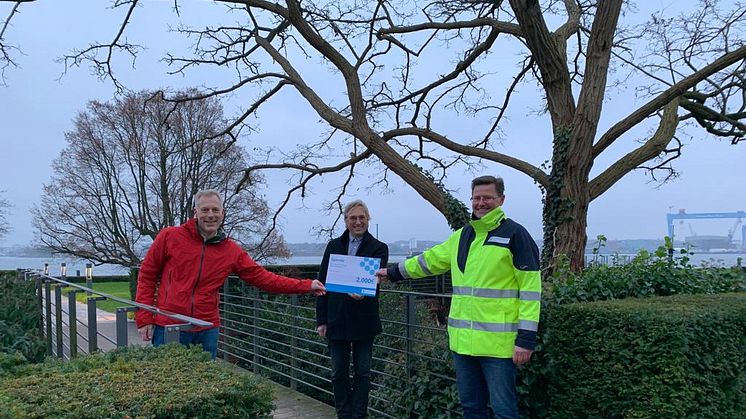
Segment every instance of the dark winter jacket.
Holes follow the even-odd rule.
[[[327,294],[317,299],[316,316],[318,325],[327,325],[326,337],[333,340],[355,340],[370,339],[382,332],[382,328],[379,313],[379,305],[378,296],[374,297],[366,296],[361,300],[356,300],[346,294],[333,292],[328,292]],[[386,267],[388,262],[388,246],[374,238],[370,233],[366,232],[357,251],[356,256],[372,257],[381,259],[381,267]],[[335,254],[347,255],[349,240],[349,231],[345,230],[341,236],[330,241],[326,248],[320,268],[319,279],[325,284],[330,255]]]
[[[270,293],[308,293],[311,287],[311,280],[299,280],[277,275],[266,270],[255,262],[237,243],[221,234],[206,241],[202,237],[197,230],[196,219],[193,218],[180,226],[166,228],[159,232],[144,259],[139,272],[136,296],[137,302],[156,306],[163,310],[196,318],[213,323],[214,327],[220,325],[218,306],[220,289],[229,275],[233,273],[250,284]],[[137,310],[136,321],[138,328],[153,323],[163,326],[180,322],[163,315],[155,315],[145,310]],[[154,300],[157,286],[157,301]]]

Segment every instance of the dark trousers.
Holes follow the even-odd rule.
[[[338,418],[342,419],[355,418],[367,418],[368,395],[371,385],[371,374],[373,339],[347,341],[343,340],[328,340],[331,359],[331,380],[333,388],[336,409]],[[354,377],[350,383],[350,361],[352,355]]]
[[[493,412],[498,419],[518,419],[516,383],[516,367],[511,358],[498,358],[462,355],[454,352],[453,356],[460,399],[464,413],[464,419],[487,419],[492,418],[487,405],[491,405]]]

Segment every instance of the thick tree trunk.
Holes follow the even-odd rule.
[[[590,190],[588,184],[588,176],[592,163],[587,150],[579,150],[589,142],[585,141],[577,141],[577,135],[569,129],[561,129],[555,134],[553,164],[549,185],[546,191],[543,210],[544,238],[542,257],[543,272],[545,277],[552,275],[563,261],[567,261],[571,270],[577,272],[583,269],[584,261],[584,251],[587,240],[586,232],[588,208],[590,201]]]

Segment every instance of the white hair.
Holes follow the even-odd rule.
[[[354,208],[359,206],[362,207],[365,213],[367,219],[369,220],[371,219],[369,211],[367,205],[360,199],[352,201],[346,205],[343,212],[345,220],[346,219],[347,219],[349,212]]]
[[[221,195],[219,191],[212,189],[204,189],[206,190],[201,190],[197,192],[194,196],[193,201],[194,207],[196,210],[199,200],[203,197],[210,196],[214,196],[218,198],[221,207],[223,207],[223,200]]]

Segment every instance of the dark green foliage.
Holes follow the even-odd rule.
[[[580,274],[571,273],[566,267],[559,267],[554,276],[561,277],[562,281],[554,281],[549,297],[552,301],[560,304],[584,301],[593,301],[634,297],[663,296],[681,294],[705,294],[746,291],[746,273],[739,267],[724,268],[710,267],[696,267],[690,264],[685,250],[675,258],[668,259],[668,250],[663,246],[653,253],[642,250],[629,264],[593,265]]]
[[[551,162],[546,162],[541,166],[545,171],[549,171],[549,186],[545,189],[540,186],[544,193],[543,204],[543,244],[541,259],[541,267],[553,266],[555,233],[558,227],[573,220],[571,212],[576,203],[568,198],[563,197],[564,182],[567,174],[568,153],[572,135],[572,127],[562,126],[555,129],[553,142],[554,156]]]
[[[39,334],[39,316],[34,282],[18,280],[15,272],[3,272],[0,276],[0,323],[0,353],[20,352],[24,357],[33,362],[40,362],[46,355],[46,347]]]
[[[139,267],[135,267],[131,268],[130,267],[128,280],[131,299],[133,301],[135,301],[136,295],[137,285],[137,281],[139,273]]]
[[[571,395],[581,391],[593,391],[593,387],[584,388],[570,387],[564,390],[554,386],[550,388],[556,368],[562,368],[565,374],[573,371],[555,363],[548,354],[554,347],[554,336],[565,332],[570,336],[577,333],[581,326],[565,323],[564,312],[558,308],[573,303],[623,299],[633,297],[649,297],[682,294],[711,294],[746,290],[746,273],[740,267],[730,268],[696,267],[690,264],[685,251],[673,258],[668,258],[668,248],[662,247],[655,252],[641,251],[629,264],[593,265],[580,274],[574,273],[561,263],[554,273],[555,279],[543,297],[542,312],[537,347],[530,363],[519,371],[518,386],[522,415],[529,417],[550,417],[550,406],[559,410],[561,400],[569,400]],[[604,322],[593,324],[599,333],[608,333],[612,335],[618,332],[616,328],[604,329]],[[620,346],[614,350],[634,352],[637,346]],[[655,305],[659,298],[649,300],[649,304]],[[624,397],[628,395],[620,393],[617,397]],[[565,330],[563,324],[571,329]]]
[[[237,279],[229,278],[221,313],[225,346],[228,352],[226,360],[263,376],[277,383],[290,387],[293,377],[297,380],[295,384],[298,391],[332,405],[331,391],[328,380],[330,363],[326,347],[326,340],[318,336],[315,330],[315,298],[310,295],[302,295],[294,296],[265,294]],[[274,271],[292,277],[316,277],[311,273],[295,269],[291,271],[285,270]],[[329,393],[319,391],[318,388],[329,389]],[[293,362],[294,357],[303,360]]]
[[[447,337],[444,330],[430,335],[432,337],[429,342],[423,341],[418,343],[410,356],[410,369],[406,368],[406,354],[397,352],[390,355],[384,372],[379,379],[381,386],[375,394],[385,400],[379,400],[380,409],[389,413],[399,412],[398,417],[436,418],[441,419],[462,417],[451,354],[448,348]]]
[[[746,407],[746,293],[731,294],[686,296],[576,304],[554,307],[547,356],[551,370],[549,392],[552,396],[550,417],[652,418],[665,417],[731,418],[744,417]]]
[[[419,297],[415,304],[416,327],[411,330],[413,334],[411,353],[407,354],[406,336],[406,299],[402,294],[382,293],[380,299],[381,316],[384,321],[384,333],[376,339],[376,344],[381,350],[374,353],[374,358],[382,358],[386,361],[375,363],[374,369],[381,372],[375,379],[378,384],[371,393],[370,407],[397,417],[412,417],[441,419],[462,417],[452,361],[445,325],[436,324],[434,311],[441,307],[439,299]],[[396,285],[397,291],[405,291],[408,287]]]
[[[268,418],[271,411],[271,388],[254,376],[236,371],[226,364],[210,361],[208,354],[199,348],[186,349],[180,345],[167,345],[156,349],[132,347],[112,352],[79,358],[66,362],[48,359],[45,363],[22,367],[12,360],[0,360],[10,377],[0,381],[0,418],[117,418],[132,417],[155,418]]]

